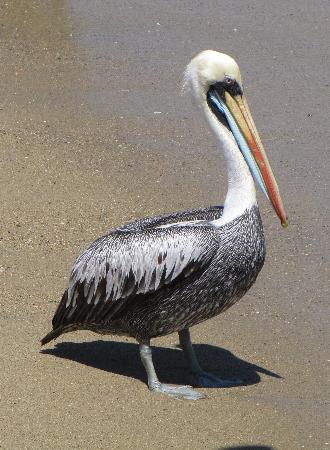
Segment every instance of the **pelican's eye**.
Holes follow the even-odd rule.
[[[225,76],[224,81],[225,84],[229,86],[234,84],[235,82],[235,81],[232,77],[228,76]]]
[[[234,77],[227,75],[226,75],[221,83],[224,89],[232,95],[234,96],[243,94],[242,90],[239,84]]]

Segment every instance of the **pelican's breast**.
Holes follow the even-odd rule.
[[[248,210],[240,217],[218,229],[219,239],[220,240],[218,250],[209,271],[210,288],[215,290],[217,294],[217,313],[221,312],[229,307],[241,298],[254,283],[264,263],[266,252],[263,228],[257,204],[255,206]]]

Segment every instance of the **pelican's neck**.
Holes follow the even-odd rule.
[[[245,211],[252,208],[257,203],[256,198],[256,194],[254,182],[249,169],[241,153],[233,136],[225,126],[221,125],[209,108],[205,100],[203,107],[208,121],[212,130],[220,142],[223,150],[227,166],[228,176],[228,189],[224,204],[223,214],[220,219],[213,221],[214,225],[220,226],[232,221],[236,218],[241,216]]]

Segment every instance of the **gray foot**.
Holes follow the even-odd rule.
[[[213,374],[202,371],[200,372],[192,374],[195,381],[195,382],[198,387],[215,388],[228,387],[232,387],[244,384],[241,380],[237,379],[226,380],[219,378]]]
[[[179,399],[194,400],[202,399],[207,397],[207,396],[198,392],[193,390],[190,386],[173,386],[165,384],[158,382],[149,385],[149,389],[154,392],[162,393]]]

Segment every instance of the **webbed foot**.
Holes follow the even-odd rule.
[[[161,383],[159,382],[154,382],[149,384],[149,388],[151,391],[160,393],[168,395],[174,397],[178,399],[193,400],[197,400],[206,398],[207,396],[198,392],[194,390],[189,386],[173,386]]]
[[[151,391],[169,395],[170,396],[180,399],[192,400],[196,400],[206,398],[206,395],[205,395],[193,390],[190,386],[173,386],[161,383],[158,379],[154,367],[152,360],[152,353],[149,344],[143,343],[145,344],[140,343],[140,351],[141,359],[143,364],[146,369],[148,377],[148,386]]]
[[[214,375],[209,373],[205,372],[200,366],[193,347],[191,342],[189,329],[187,327],[186,329],[180,330],[179,333],[180,344],[185,354],[190,370],[195,385],[199,387],[213,388],[217,388],[232,387],[244,384],[241,380],[237,379],[227,380],[221,379]]]

